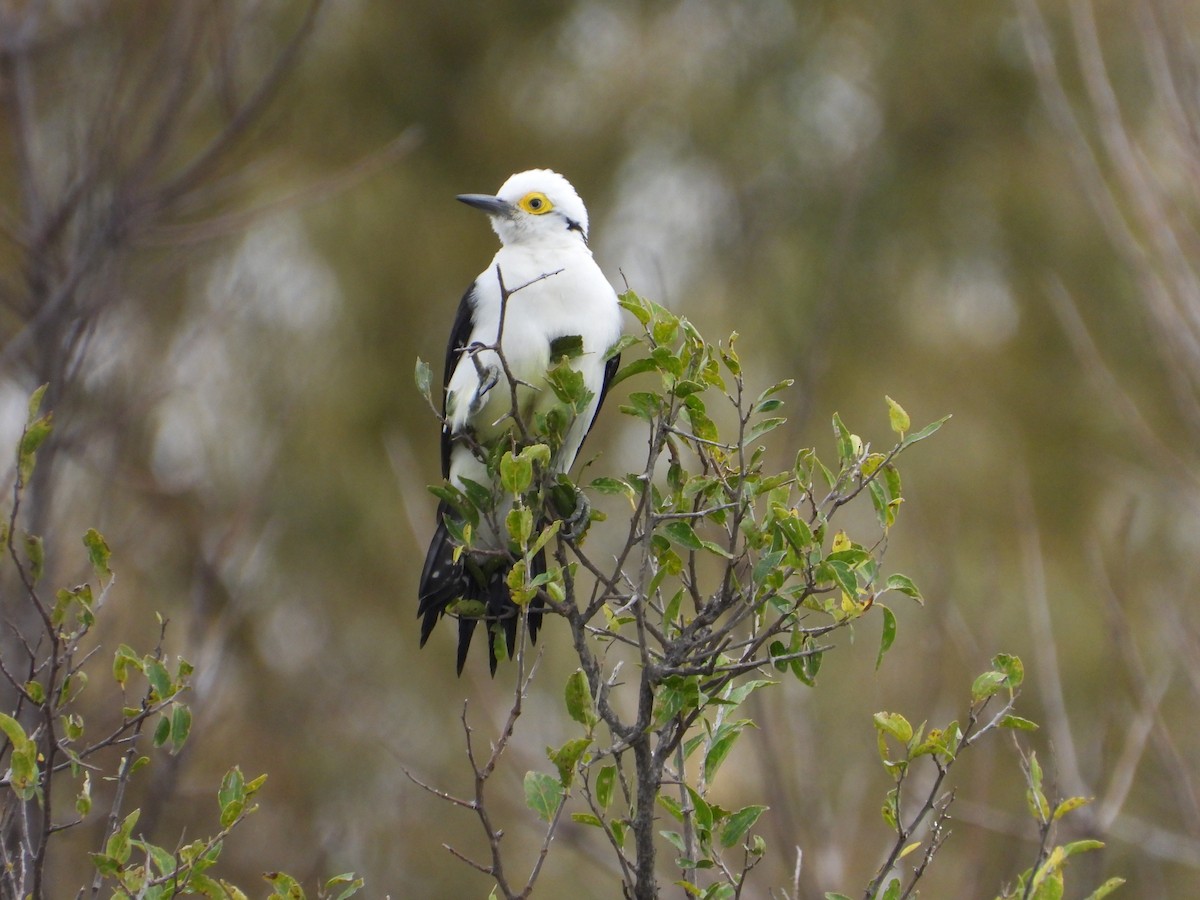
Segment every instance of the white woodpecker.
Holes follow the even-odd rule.
[[[456,199],[487,213],[503,246],[463,296],[449,340],[445,360],[441,452],[443,477],[461,489],[465,479],[488,486],[491,480],[477,450],[513,427],[514,411],[527,423],[556,402],[544,376],[556,356],[553,346],[572,346],[571,367],[581,374],[591,399],[570,425],[550,466],[560,474],[569,471],[600,407],[620,359],[607,353],[622,336],[618,298],[588,249],[588,213],[574,188],[562,175],[544,168],[512,175],[495,195],[463,194]],[[438,620],[463,599],[484,615],[459,615],[457,671],[461,674],[476,624],[486,622],[491,672],[497,668],[492,626],[502,627],[510,658],[513,654],[520,610],[512,599],[506,580],[509,565],[475,565],[466,552],[455,559],[455,546],[445,524],[454,511],[444,500],[438,508],[437,528],[428,551],[419,588],[420,643],[423,647]],[[474,542],[478,549],[506,550],[507,535],[477,532]],[[536,600],[530,604],[527,619],[530,638],[535,641],[543,610]],[[529,575],[545,572],[544,554],[539,552]]]

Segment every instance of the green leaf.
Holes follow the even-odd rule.
[[[999,727],[1009,728],[1026,731],[1034,731],[1038,730],[1040,726],[1035,722],[1021,717],[1009,714],[1002,717],[998,723]]]
[[[892,430],[902,438],[909,429],[911,424],[910,417],[900,405],[889,396],[885,395],[885,399],[888,405],[889,411],[889,419]]]
[[[41,579],[44,569],[44,545],[43,540],[40,536],[25,534],[24,541],[26,553],[30,566],[30,578],[34,583]]]
[[[924,601],[923,597],[911,578],[905,575],[896,573],[889,576],[885,583],[884,591],[894,590],[904,594],[910,597],[923,605]]]
[[[32,680],[25,683],[23,687],[24,691],[29,697],[31,702],[39,706],[46,700],[45,689],[41,682],[36,680]]]
[[[873,719],[877,730],[881,733],[885,733],[893,737],[902,744],[907,744],[913,736],[913,728],[906,718],[898,713],[881,712],[874,714]]]
[[[116,877],[119,871],[120,865],[116,860],[104,854],[94,852],[89,855],[93,864],[100,875],[108,878]]]
[[[189,708],[183,704],[174,704],[172,710],[170,731],[172,744],[172,754],[177,754],[183,747],[190,733],[192,716]]]
[[[83,537],[83,542],[88,552],[89,560],[98,576],[112,577],[112,571],[109,566],[110,550],[103,536],[95,528],[90,528]]]
[[[1055,807],[1052,817],[1053,820],[1058,820],[1063,816],[1091,802],[1091,798],[1079,796],[1075,796],[1062,801]]]
[[[710,783],[713,779],[718,769],[727,756],[735,742],[747,724],[752,724],[751,720],[747,719],[731,723],[725,723],[717,729],[710,746],[705,756],[704,765],[705,777]]]
[[[603,827],[603,824],[599,818],[593,814],[589,813],[577,813],[571,813],[571,819],[578,823],[596,827]]]
[[[876,662],[876,671],[880,668],[884,655],[894,642],[897,632],[897,621],[895,615],[888,607],[881,604],[875,605],[882,610],[883,624],[880,645]]]
[[[163,746],[170,737],[171,729],[171,722],[168,717],[164,716],[160,718],[153,736],[153,746],[157,748]]]
[[[590,730],[597,724],[599,720],[596,714],[592,697],[585,673],[580,668],[568,678],[565,688],[565,700],[568,712],[573,720],[583,725]]]
[[[628,348],[637,344],[641,343],[641,339],[633,335],[623,335],[605,352],[604,361],[606,362],[621,354]]]
[[[988,671],[977,677],[972,685],[971,692],[972,702],[978,702],[997,693],[1006,685],[1007,677],[1003,672],[993,671]]]
[[[769,387],[759,394],[755,401],[755,412],[762,412],[767,411],[762,408],[764,403],[768,402],[768,398],[777,393],[790,387],[794,384],[794,379],[789,378],[779,382]]]
[[[624,847],[624,839],[628,831],[628,820],[612,820],[609,825],[612,836],[618,848]]]
[[[658,368],[655,359],[644,357],[632,361],[619,369],[609,384],[610,389],[626,379],[647,372],[654,371]]]
[[[296,879],[284,873],[278,872],[265,873],[264,878],[273,887],[273,892],[268,900],[304,900],[305,896],[302,887]]]
[[[525,776],[523,784],[526,804],[532,810],[543,820],[547,822],[552,821],[564,794],[563,785],[551,775],[535,771],[528,771]]]
[[[827,580],[835,582],[843,592],[852,598],[856,598],[858,590],[857,581],[853,571],[849,565],[842,560],[827,558],[818,568],[819,578],[823,581]]]
[[[128,677],[128,669],[132,667],[144,671],[144,663],[128,645],[121,644],[114,655],[113,672],[114,679],[124,688]]]
[[[129,859],[132,851],[131,842],[131,833],[140,816],[140,809],[135,809],[124,819],[119,829],[111,835],[106,843],[105,855],[113,859],[120,865],[124,865]]]
[[[662,529],[672,541],[685,549],[697,551],[705,548],[703,543],[689,523],[682,521],[672,521]]]
[[[659,395],[648,392],[634,392],[629,395],[629,403],[621,406],[620,409],[624,414],[645,419],[652,422],[661,410],[663,401]]]
[[[714,821],[714,812],[712,806],[705,800],[703,796],[689,785],[685,785],[692,807],[695,824],[704,836],[711,832]]]
[[[774,686],[777,682],[767,679],[753,679],[734,687],[730,685],[723,693],[724,702],[732,708],[736,708],[752,693],[764,687]]]
[[[1001,653],[992,658],[992,665],[1005,675],[1005,686],[1015,690],[1022,684],[1024,676],[1023,664],[1018,657],[1008,654]]]
[[[673,343],[678,333],[679,322],[678,318],[670,314],[666,313],[653,322],[651,328],[651,335],[655,344],[661,345]]]
[[[611,802],[616,778],[616,765],[607,765],[602,767],[596,778],[595,791],[596,800],[601,808],[607,810]]]
[[[664,680],[655,702],[654,713],[654,720],[657,725],[671,720],[687,709],[691,709],[699,706],[700,696],[698,682],[696,676],[671,676]]]
[[[1095,891],[1086,898],[1086,900],[1102,900],[1125,883],[1125,879],[1118,877],[1114,877],[1108,879]]]
[[[1042,877],[1040,881],[1035,877],[1035,882],[1036,887],[1031,896],[1031,900],[1061,900],[1064,893],[1063,875],[1060,869],[1046,870],[1045,874],[1039,873]]]
[[[22,727],[16,719],[4,713],[0,713],[0,729],[11,743],[16,747],[24,746],[28,739]]]
[[[74,714],[70,714],[62,717],[64,732],[69,741],[75,741],[79,739],[84,732],[84,722],[81,716]]]
[[[415,381],[419,392],[431,405],[433,404],[432,393],[432,370],[428,363],[427,363],[419,357],[416,359],[415,372]]]
[[[364,878],[356,877],[354,873],[345,873],[329,879],[326,883],[324,889],[324,896],[333,900],[346,900],[362,889],[365,883]],[[339,888],[343,888],[340,893],[334,894]]]
[[[1089,852],[1101,849],[1105,846],[1104,842],[1093,839],[1083,839],[1066,844],[1062,847],[1064,858],[1085,852]],[[1072,798],[1072,800],[1078,800],[1083,802],[1077,804],[1075,808],[1089,801],[1083,798]]]
[[[906,448],[929,437],[941,428],[942,425],[952,417],[948,415],[910,435],[901,442],[901,447]]]
[[[505,520],[505,527],[510,539],[516,544],[523,553],[527,546],[533,529],[533,512],[526,506],[515,506],[509,510]]]
[[[679,802],[665,793],[661,792],[656,796],[656,801],[677,821],[682,822],[684,817],[683,810]]]
[[[575,767],[593,741],[589,737],[571,739],[559,748],[547,748],[547,757],[555,766],[558,771],[560,782],[564,788],[569,788],[575,776]]]
[[[618,297],[618,301],[621,307],[625,309],[635,316],[644,327],[650,320],[652,313],[647,302],[633,291],[622,292]]]
[[[19,484],[24,485],[28,484],[36,463],[36,453],[50,434],[52,430],[53,413],[49,413],[27,424],[21,438],[18,451],[18,462]]]
[[[218,792],[218,801],[221,811],[220,821],[222,828],[228,828],[240,817],[243,811],[246,798],[246,793],[244,777],[236,765],[227,772],[223,779]]]
[[[748,432],[745,438],[746,445],[752,443],[764,435],[776,429],[787,421],[785,417],[770,417],[762,420],[753,425]]]
[[[833,425],[839,458],[844,464],[853,462],[857,457],[853,436],[846,427],[840,418],[839,414],[833,413]]]
[[[564,357],[573,359],[583,355],[584,350],[582,335],[575,334],[559,336],[550,342],[550,359],[555,362]]]
[[[719,839],[722,846],[726,848],[730,848],[739,843],[748,830],[756,823],[758,819],[769,807],[761,805],[752,805],[743,808],[732,815],[726,822],[721,830]]]
[[[145,659],[145,673],[152,689],[159,700],[166,700],[174,694],[172,682],[169,674],[162,662],[147,655]]]
[[[681,855],[687,852],[681,835],[677,832],[669,830],[660,830],[659,834],[667,840]]]
[[[32,424],[38,417],[43,399],[48,387],[48,383],[44,383],[33,391],[28,402],[27,411],[27,420],[26,424]]]
[[[500,469],[501,485],[506,492],[515,495],[522,494],[529,489],[533,475],[533,465],[528,459],[516,456],[510,451],[506,451],[500,462]]]
[[[584,382],[583,375],[566,361],[561,359],[547,371],[545,378],[558,400],[567,406],[571,412],[577,413],[581,411],[593,395]]]
[[[737,335],[736,331],[730,336],[729,346],[726,348],[719,348],[722,361],[726,366],[730,373],[736,376],[740,375],[741,370],[739,357],[732,347]]]
[[[623,480],[616,478],[604,476],[595,479],[589,484],[590,488],[602,494],[615,495],[619,494],[627,496],[632,500],[636,493],[632,485]]]
[[[86,817],[90,811],[92,805],[90,773],[85,771],[83,785],[75,800],[75,807],[77,814],[81,817]]]

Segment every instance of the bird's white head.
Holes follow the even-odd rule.
[[[460,201],[488,213],[495,231],[504,245],[533,242],[578,240],[586,244],[588,232],[588,218],[585,206],[570,182],[560,174],[548,169],[535,169],[512,175],[501,187],[497,195],[468,194],[458,195]]]

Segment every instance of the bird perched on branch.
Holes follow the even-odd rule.
[[[556,401],[545,380],[548,367],[559,358],[559,348],[571,347],[569,365],[581,375],[590,397],[566,431],[550,465],[553,472],[566,473],[572,465],[600,406],[620,359],[607,353],[621,337],[620,311],[616,295],[588,249],[588,215],[573,185],[555,171],[535,169],[510,176],[496,195],[463,194],[456,199],[486,213],[503,246],[462,297],[450,337],[445,360],[441,452],[443,477],[462,490],[468,481],[490,486],[493,480],[480,450],[492,442]],[[514,652],[519,609],[513,601],[505,578],[511,565],[480,564],[463,551],[455,560],[455,544],[446,524],[455,511],[444,499],[438,508],[438,524],[426,557],[419,590],[420,643],[423,647],[437,621],[464,601],[484,615],[459,615],[457,670],[461,674],[473,633],[481,620],[486,623],[491,673],[497,664],[492,626],[502,627],[510,658]],[[495,551],[507,550],[507,534],[475,534],[474,547]],[[530,605],[528,624],[531,639],[536,639],[542,608],[535,599]],[[531,576],[546,571],[541,551],[531,566]]]

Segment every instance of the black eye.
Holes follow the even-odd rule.
[[[537,210],[541,208],[544,202],[539,198],[530,198],[528,205],[531,210]]]

